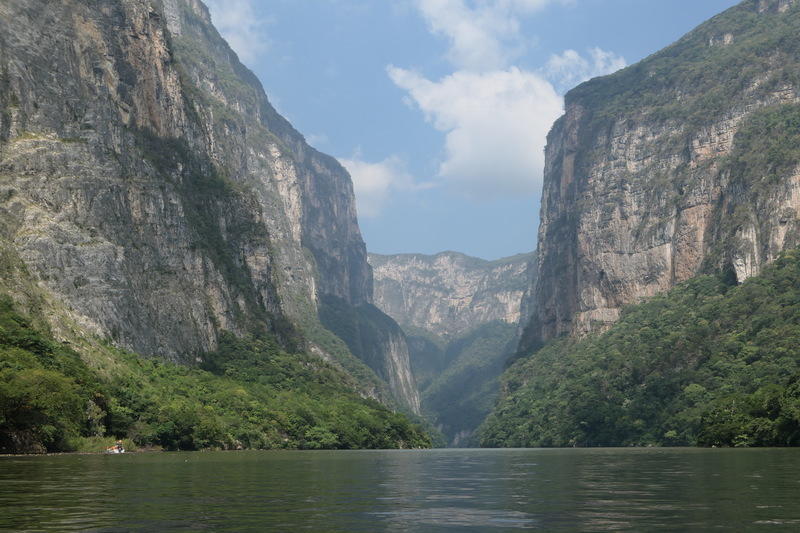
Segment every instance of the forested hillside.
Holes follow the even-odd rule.
[[[97,346],[82,357],[68,345],[59,343],[15,310],[9,297],[0,298],[0,453],[45,452],[78,450],[99,451],[119,437],[127,439],[129,445],[179,450],[257,448],[304,448],[308,449],[387,448],[430,446],[430,439],[420,427],[411,424],[406,416],[394,413],[376,401],[358,397],[352,377],[315,356],[284,352],[271,336],[238,338],[231,334],[222,335],[219,350],[206,355],[199,369],[142,357],[107,346]]]
[[[557,339],[529,357],[516,362],[503,378],[503,398],[479,431],[483,446],[623,446],[632,445],[779,446],[800,445],[800,250],[790,250],[757,276],[738,286],[731,275],[697,277],[648,302],[625,309],[619,322],[606,333],[582,339]]]

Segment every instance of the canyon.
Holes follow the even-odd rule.
[[[320,301],[331,297],[356,310],[372,303],[372,275],[357,221],[351,178],[335,159],[317,151],[272,107],[258,79],[241,62],[212,25],[207,7],[198,0],[129,0],[97,3],[13,0],[0,5],[0,235],[7,268],[1,284],[22,309],[44,315],[57,338],[67,341],[87,335],[110,339],[117,347],[183,364],[193,364],[218,347],[223,331],[241,335],[262,332],[276,337],[287,349],[311,352],[358,377],[361,393],[414,413],[420,401],[410,373],[405,338],[390,320],[368,368],[319,323]]]
[[[489,261],[454,252],[445,252],[434,255],[414,254],[381,255],[369,253],[369,260],[374,272],[374,304],[397,321],[407,335],[412,372],[420,390],[422,411],[444,435],[448,445],[456,447],[475,444],[472,434],[491,409],[498,394],[498,378],[516,347],[522,296],[530,282],[528,272],[535,255],[525,254]]]

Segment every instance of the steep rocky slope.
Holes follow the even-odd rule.
[[[373,305],[366,303],[357,306],[349,305],[345,300],[327,294],[321,301],[319,316],[323,325],[336,334],[345,342],[353,354],[375,371],[406,404],[415,413],[420,414],[420,399],[415,377],[412,372],[408,341],[404,332],[396,322]]]
[[[491,409],[498,392],[498,378],[516,344],[521,299],[528,282],[527,267],[534,254],[523,254],[494,261],[487,261],[453,252],[445,252],[432,256],[417,254],[384,255],[370,254],[369,260],[374,269],[375,287],[375,305],[399,322],[408,336],[412,372],[420,388],[423,411],[446,437],[451,446],[473,445],[472,434]]]
[[[606,328],[618,319],[623,306],[650,297],[702,272],[723,271],[740,282],[756,274],[783,249],[797,245],[800,234],[800,156],[798,152],[800,104],[800,3],[795,0],[748,0],[705,23],[668,48],[616,74],[587,82],[567,94],[565,115],[556,122],[548,138],[537,265],[538,282],[533,285],[527,305],[532,312],[519,349],[527,354],[548,339],[565,334],[581,334]]]
[[[3,248],[25,265],[16,272],[31,278],[81,328],[136,352],[187,362],[216,347],[222,330],[242,333],[266,329],[290,345],[299,343],[331,360],[331,350],[322,346],[316,314],[318,299],[331,295],[354,307],[371,303],[372,279],[355,213],[352,185],[347,173],[334,159],[314,150],[270,105],[257,78],[245,68],[211,24],[207,8],[198,0],[63,1],[13,0],[0,3],[0,214]],[[380,372],[389,364],[408,367],[399,338],[372,368]],[[395,396],[414,408],[415,390],[392,388]],[[379,382],[364,385],[369,394],[381,396]],[[64,328],[51,313],[56,331]],[[357,363],[338,361],[353,369]]]
[[[402,325],[425,329],[445,338],[454,338],[467,332],[480,324],[497,321],[515,324],[519,322],[521,297],[526,286],[525,273],[531,254],[523,254],[494,261],[488,261],[454,252],[444,252],[432,256],[415,254],[382,255],[369,253],[369,261],[373,268],[375,281],[374,304],[391,316]]]

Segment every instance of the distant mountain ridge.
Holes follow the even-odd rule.
[[[425,329],[445,338],[455,338],[482,324],[498,320],[512,325],[519,322],[521,297],[527,285],[525,273],[534,254],[521,254],[493,261],[489,261],[456,252],[446,251],[434,255],[410,254],[383,255],[370,253],[368,259],[373,269],[375,305],[391,316],[401,325]]]
[[[447,251],[435,255],[413,254],[380,255],[368,254],[374,273],[374,304],[397,321],[407,334],[412,371],[421,392],[422,410],[444,434],[452,446],[474,445],[473,432],[491,410],[498,392],[498,377],[516,346],[521,299],[528,283],[529,264],[534,254],[521,254],[493,261],[471,257],[457,252]]]

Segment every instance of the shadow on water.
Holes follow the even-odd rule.
[[[582,450],[441,450],[419,451],[174,453],[108,456],[0,457],[0,529],[19,531],[204,531],[377,531],[498,530],[537,529],[549,531],[692,530],[712,529],[788,531],[800,530],[800,450],[586,449]]]

